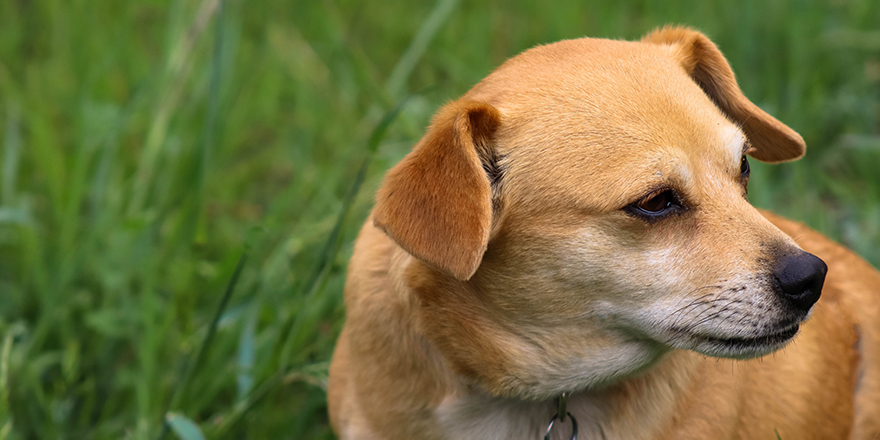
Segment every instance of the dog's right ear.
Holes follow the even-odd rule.
[[[472,101],[456,101],[443,107],[435,117],[426,134],[409,154],[388,173],[377,194],[373,215],[374,223],[406,251],[423,261],[462,280],[469,280],[480,264],[488,243],[492,219],[492,191],[489,177],[483,167],[491,169],[494,165],[492,138],[500,123],[500,112],[489,104]]]

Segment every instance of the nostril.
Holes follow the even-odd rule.
[[[827,266],[823,260],[810,253],[803,252],[798,254],[785,256],[779,262],[775,271],[774,275],[778,281],[784,297],[795,306],[807,311],[819,298],[827,271]]]

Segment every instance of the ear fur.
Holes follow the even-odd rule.
[[[740,125],[748,137],[755,150],[750,154],[761,161],[772,163],[790,161],[801,157],[805,151],[805,143],[800,135],[759,108],[744,96],[727,61],[715,45],[704,34],[685,27],[665,27],[650,33],[643,38],[643,42],[666,45],[674,47],[676,55],[682,66],[691,77],[729,118]]]
[[[469,280],[480,264],[488,242],[492,218],[492,191],[489,178],[484,170],[485,159],[493,157],[491,139],[500,122],[500,112],[490,105],[473,101],[457,101],[445,106],[438,112],[426,134],[409,154],[387,174],[377,194],[373,216],[374,224],[388,235],[405,250],[421,260],[462,280]]]

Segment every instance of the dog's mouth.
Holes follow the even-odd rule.
[[[785,327],[781,330],[774,331],[766,334],[750,337],[723,338],[701,334],[689,334],[695,344],[694,350],[707,355],[720,357],[747,358],[762,356],[780,348],[790,341],[797,333],[800,325],[796,323]]]
[[[796,324],[783,330],[765,335],[755,337],[743,338],[719,338],[699,335],[704,341],[712,344],[725,346],[733,348],[746,348],[775,345],[786,342],[794,336],[799,329],[799,324]]]

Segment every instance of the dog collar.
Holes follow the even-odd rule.
[[[565,422],[566,417],[570,418],[572,425],[572,431],[571,440],[577,440],[578,426],[576,420],[567,410],[567,403],[568,393],[562,393],[557,399],[557,412],[551,419],[547,427],[545,437],[544,435],[544,440],[550,440],[550,435],[557,420],[561,423]]]

